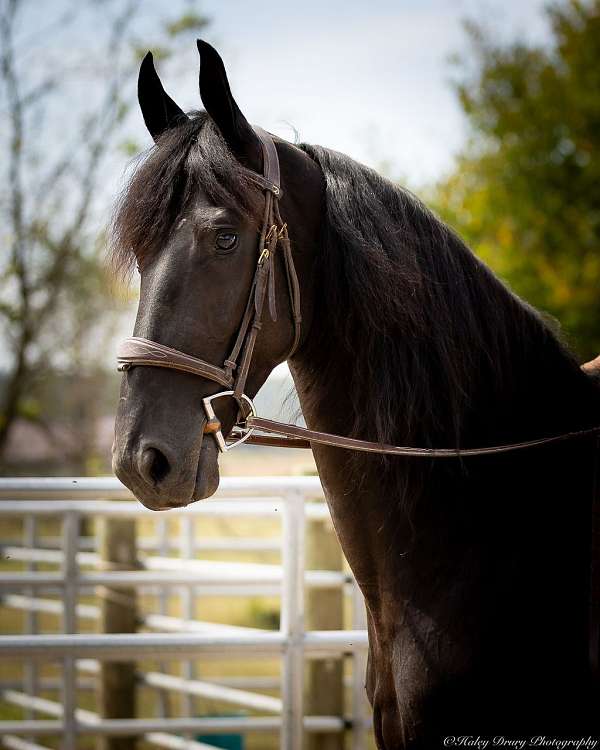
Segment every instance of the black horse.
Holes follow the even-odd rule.
[[[590,524],[597,446],[593,437],[504,455],[441,461],[367,455],[315,444],[314,455],[340,541],[366,599],[370,640],[367,682],[378,748],[439,747],[446,735],[555,735],[597,731],[600,724],[588,654],[588,605],[590,585]],[[455,234],[412,195],[344,155],[325,148],[275,139],[282,172],[281,213],[288,226],[301,289],[303,323],[299,348],[289,362],[307,424],[314,429],[391,444],[466,448],[527,440],[600,425],[600,392],[544,319],[496,279]],[[135,173],[115,213],[113,255],[122,270],[137,263],[141,273],[141,294],[135,334],[216,363],[227,355],[242,318],[256,264],[257,232],[265,199],[253,175],[263,167],[259,140],[232,98],[221,58],[201,41],[200,93],[206,111],[185,115],[163,89],[148,55],[140,70],[139,95],[143,116],[156,144]],[[124,375],[116,425],[113,469],[140,500],[153,510],[179,506],[213,495],[219,482],[216,442],[203,436],[202,398],[220,389],[215,383],[181,372],[143,366]],[[289,349],[295,326],[283,299],[277,323],[265,315],[246,387],[252,397]],[[235,410],[231,404],[219,414],[227,430],[233,426]],[[277,262],[277,288],[285,289],[284,265]]]

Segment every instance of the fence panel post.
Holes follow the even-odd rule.
[[[31,696],[37,696],[38,682],[38,667],[34,660],[27,660],[24,665],[23,692]],[[24,516],[23,524],[23,546],[27,548],[32,549],[37,546],[37,524],[35,515]],[[33,635],[37,634],[38,630],[38,619],[37,612],[33,609],[29,609],[25,614],[25,623],[26,633]],[[37,564],[30,560],[27,565],[27,570],[34,573],[38,568]],[[35,712],[29,707],[25,712],[25,719],[35,719]],[[33,599],[37,595],[34,588],[26,590],[25,594]],[[28,736],[26,740],[33,742],[34,736]]]
[[[130,718],[135,717],[135,662],[106,662],[101,662],[98,692],[98,712],[102,718],[113,719]],[[100,521],[99,538],[99,549],[102,567],[107,570],[126,570],[135,568],[137,560],[135,519],[126,519],[107,518]],[[134,588],[111,588],[98,586],[98,595],[100,607],[100,630],[104,633],[134,633],[137,628],[136,592]],[[107,736],[97,738],[97,750],[133,750],[136,742],[135,737],[115,737]]]
[[[181,549],[181,555],[183,559],[194,559],[194,527],[192,517],[188,517],[180,519],[181,527],[181,537],[180,541]],[[195,616],[195,594],[193,586],[186,586],[181,588],[181,617],[185,620],[193,620]],[[189,717],[196,716],[196,702],[191,694],[185,692],[182,697],[184,714]],[[193,680],[196,676],[196,672],[194,663],[192,659],[186,659],[183,664],[183,677],[188,680]],[[189,740],[193,740],[193,732],[186,735]]]
[[[287,645],[284,651],[283,659],[281,696],[283,705],[280,748],[284,750],[301,750],[304,746],[303,715],[304,660],[303,654],[304,620],[304,546],[305,530],[304,497],[301,492],[292,491],[287,494],[283,507],[282,532],[282,558],[283,578],[282,582],[280,630],[287,640]]]
[[[367,652],[358,650],[353,654],[352,711],[353,724],[352,733],[352,750],[363,750],[366,746],[366,728],[369,722],[370,711],[368,707],[365,687],[367,658]],[[364,599],[355,579],[353,583],[352,606],[352,629],[361,630],[367,629],[367,619]]]
[[[158,551],[160,556],[165,557],[169,557],[171,549],[169,545],[169,528],[167,519],[162,517],[156,520],[156,532],[158,536]],[[158,689],[156,691],[158,715],[163,718],[171,716],[171,708],[170,695],[166,690]],[[161,585],[159,589],[158,599],[159,611],[160,615],[169,615],[169,597],[166,585]],[[158,662],[158,670],[163,673],[167,673],[168,669],[167,664],[163,661]]]
[[[343,660],[341,656],[322,659],[310,660],[308,666],[308,685],[306,714],[311,715],[321,715],[344,716],[344,707]],[[330,518],[316,518],[307,520],[306,555],[306,569],[343,571],[343,556]],[[308,589],[306,605],[307,630],[340,630],[344,629],[343,605],[344,599],[343,588]],[[344,733],[309,733],[307,745],[307,750],[344,750]]]
[[[66,634],[74,634],[77,630],[77,618],[78,584],[77,580],[79,573],[77,560],[78,538],[78,515],[72,511],[65,514],[63,521],[62,535],[63,557],[62,572],[64,581],[63,588],[63,629]],[[77,702],[76,679],[76,662],[71,656],[63,659],[62,684],[63,714],[63,734],[61,746],[61,750],[76,750],[77,745],[76,728],[76,706]]]

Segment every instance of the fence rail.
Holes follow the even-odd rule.
[[[158,747],[209,750],[210,744],[193,740],[191,735],[230,732],[277,732],[284,750],[301,750],[305,738],[338,735],[340,749],[346,736],[353,750],[363,750],[369,721],[363,689],[367,636],[364,627],[364,606],[353,578],[343,570],[305,570],[306,526],[329,518],[317,477],[223,478],[216,499],[169,512],[168,519],[178,518],[182,528],[177,545],[168,535],[164,517],[142,508],[118,481],[110,478],[44,479],[0,479],[0,517],[23,518],[23,539],[20,545],[5,537],[0,545],[2,556],[27,567],[25,571],[0,571],[0,606],[25,611],[27,635],[0,635],[0,659],[25,661],[21,690],[15,680],[0,680],[0,695],[3,701],[26,711],[22,721],[0,721],[0,735],[3,746],[17,750],[45,750],[33,737],[60,736],[64,750],[75,750],[80,734],[102,737],[140,737]],[[82,674],[105,676],[104,669],[118,669],[119,663],[131,664],[131,679],[164,695],[168,690],[183,696],[189,714],[199,696],[269,716],[168,717],[164,708],[158,718],[113,718],[76,707]],[[304,665],[345,657],[352,661],[351,711],[330,716],[304,715]],[[194,618],[194,596],[278,596],[280,601],[280,627],[276,631],[206,622]],[[79,596],[98,590],[124,594],[144,591],[159,594],[160,612],[138,614],[135,624],[153,632],[77,633],[78,620],[106,624],[106,604],[79,603]],[[81,521],[94,518],[113,525],[149,519],[156,525],[155,533],[137,538],[136,570],[109,569],[90,534],[78,537]],[[191,660],[202,658],[250,658],[271,655],[281,659],[280,678],[225,680],[195,677]],[[336,591],[352,596],[352,630],[306,630],[305,591]],[[202,518],[251,518],[280,520],[280,536],[238,538],[195,537],[193,523]],[[194,559],[197,553],[226,550],[280,552],[281,564],[222,562]],[[35,695],[49,680],[42,681],[37,673],[41,662],[62,662],[60,702]],[[40,614],[62,616],[63,634],[38,634]],[[181,617],[168,616],[165,603],[174,587],[179,590],[182,606]],[[41,519],[61,520],[62,534],[45,537],[38,532]],[[165,673],[164,661],[184,660],[183,677]],[[136,670],[134,661],[159,660],[159,671]],[[279,697],[262,694],[263,689],[280,689]],[[61,599],[48,598],[48,593],[60,593]],[[60,565],[59,571],[37,569]],[[168,557],[178,548],[182,557]],[[50,716],[52,720],[40,720],[38,714]]]

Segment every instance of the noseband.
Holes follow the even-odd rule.
[[[220,451],[224,452],[246,441],[255,429],[248,421],[257,415],[252,401],[244,392],[258,334],[261,328],[263,308],[267,299],[271,320],[277,321],[275,285],[275,258],[278,251],[283,254],[290,305],[294,326],[294,338],[286,359],[292,356],[299,344],[301,328],[300,290],[291,250],[286,224],[282,222],[278,203],[281,193],[279,158],[272,137],[265,131],[255,126],[255,131],[262,145],[263,161],[263,175],[253,174],[253,179],[258,182],[265,195],[264,213],[258,248],[257,263],[245,310],[232,351],[220,367],[167,346],[141,337],[129,337],[122,342],[117,353],[118,369],[125,372],[135,366],[149,366],[169,368],[186,372],[214,381],[227,389],[202,399],[207,420],[203,432],[213,434]],[[236,399],[239,409],[234,442],[227,443],[221,431],[221,425],[215,414],[212,402],[225,396]]]

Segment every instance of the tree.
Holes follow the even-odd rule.
[[[144,44],[155,44],[163,58],[172,54],[174,40],[184,34],[196,33],[209,22],[205,17],[188,11],[166,21],[156,20],[155,28],[149,28],[140,0],[67,2],[41,5],[23,0],[0,0],[0,143],[2,182],[0,209],[2,251],[0,257],[0,315],[2,358],[8,360],[0,396],[0,459],[17,416],[44,422],[43,377],[52,367],[70,370],[94,366],[103,347],[108,321],[100,214],[104,213],[109,198],[104,189],[109,165],[123,164],[123,149],[132,147],[128,114],[135,97],[134,81],[142,48],[136,32],[144,21]],[[62,43],[59,53],[51,43],[58,35]]]
[[[589,359],[600,351],[600,0],[569,0],[546,9],[551,31],[551,43],[537,46],[518,41],[505,45],[496,44],[491,34],[479,25],[466,24],[473,57],[459,60],[458,96],[472,132],[470,142],[458,159],[455,171],[437,185],[433,199],[437,209],[513,289],[533,304],[559,318],[568,339],[582,356]]]

